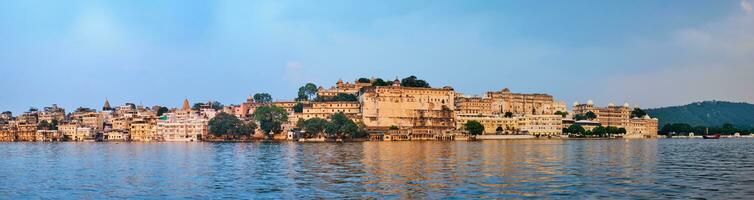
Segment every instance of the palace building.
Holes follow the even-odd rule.
[[[641,138],[646,137],[653,138],[657,137],[658,123],[658,119],[649,117],[648,115],[640,118],[631,118],[631,111],[633,110],[628,103],[625,103],[621,106],[617,106],[610,102],[607,107],[596,107],[591,99],[584,104],[580,104],[576,101],[573,105],[573,115],[584,115],[590,112],[595,114],[596,118],[593,120],[603,126],[611,126],[619,128],[625,128],[627,133],[624,137],[631,138]]]
[[[563,102],[556,102],[552,96],[545,94],[532,94],[512,93],[507,87],[499,91],[486,92],[486,98],[491,99],[492,103],[493,114],[504,114],[508,112],[518,115],[551,115],[558,111],[566,112],[565,103]]]
[[[359,100],[361,104],[362,120],[368,131],[385,130],[392,126],[415,129],[415,131],[424,130],[428,132],[438,133],[455,127],[453,111],[455,110],[455,91],[452,87],[434,88],[401,87],[399,80],[395,80],[392,86],[386,86],[368,87],[364,88]]]

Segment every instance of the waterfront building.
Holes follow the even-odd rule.
[[[466,123],[470,121],[476,121],[483,125],[485,129],[483,134],[488,135],[502,135],[521,134],[521,127],[525,125],[525,121],[522,121],[520,117],[505,117],[501,115],[491,115],[487,116],[471,115],[458,115],[456,119],[456,128],[460,130],[460,129],[464,129]]]
[[[51,107],[47,107],[43,108],[43,111],[39,113],[38,117],[38,121],[40,122],[45,121],[49,123],[51,123],[54,121],[60,122],[64,120],[65,120],[65,114],[66,114],[64,109],[59,107],[55,104],[54,103]]]
[[[49,142],[58,141],[62,141],[63,137],[61,132],[57,130],[37,130],[34,141]]]
[[[557,136],[562,134],[562,115],[528,115],[523,117],[523,125],[520,129],[526,134],[536,136]]]
[[[17,137],[18,141],[36,141],[37,123],[32,123],[22,122],[17,124]]]
[[[455,127],[453,110],[455,110],[455,91],[452,87],[433,88],[402,87],[399,80],[395,80],[392,86],[364,87],[362,95],[358,98],[361,104],[362,121],[366,127],[367,131],[386,131],[389,127],[394,126],[404,128],[410,128],[418,131],[422,130],[433,133],[438,133]]]
[[[8,124],[0,124],[0,142],[12,142],[17,141],[17,131],[15,127],[11,126]]]
[[[556,102],[552,96],[547,94],[533,94],[513,93],[507,88],[505,88],[500,91],[492,91],[486,93],[486,97],[492,100],[493,114],[503,114],[510,112],[516,115],[551,115],[558,111],[566,111],[564,102]]]
[[[456,112],[455,110],[456,115],[470,115],[487,116],[491,116],[493,113],[493,105],[492,107],[493,102],[491,98],[473,97],[457,96],[455,99]]]
[[[162,141],[162,138],[157,136],[157,130],[156,119],[152,118],[145,118],[133,121],[130,125],[129,132],[131,135],[131,140],[134,141],[147,142]]]
[[[457,129],[464,129],[465,124],[470,121],[476,121],[483,125],[485,129],[483,133],[485,135],[522,135],[545,136],[556,136],[562,134],[562,116],[558,115],[531,115],[507,117],[500,115],[485,116],[473,115],[459,115],[456,119],[456,125]]]
[[[90,127],[84,127],[78,126],[80,127],[76,127],[75,132],[71,138],[72,141],[87,141],[94,140],[95,134],[96,133],[94,128]]]
[[[200,141],[202,137],[208,134],[208,120],[197,112],[192,110],[189,106],[188,100],[184,100],[184,104],[183,109],[164,114],[157,122],[157,135],[165,141]]]
[[[128,131],[128,129],[122,130],[124,129],[111,129],[113,130],[108,130],[103,133],[103,140],[106,141],[116,142],[119,141],[130,141],[130,135]]]
[[[600,107],[594,106],[593,100],[589,100],[584,104],[574,103],[573,108],[573,115],[584,115],[590,112],[594,113],[597,117],[593,120],[606,127],[609,126],[626,129],[627,133],[624,137],[635,138],[640,138],[647,137],[652,138],[657,137],[658,123],[658,119],[647,116],[640,118],[630,118],[632,109],[627,102],[621,106],[617,106],[610,102],[607,107]]]
[[[302,113],[294,113],[299,118],[305,120],[313,118],[329,119],[333,114],[339,113],[343,113],[350,119],[357,123],[361,122],[361,116],[360,103],[357,101],[335,101],[333,102],[312,102],[304,104],[303,108]]]
[[[99,113],[94,112],[90,112],[82,115],[81,116],[81,125],[86,127],[90,127],[94,129],[95,130],[103,130],[104,126],[104,121],[102,115]]]
[[[626,127],[627,131],[625,138],[658,138],[658,119],[646,115],[641,118],[633,118],[629,120],[629,125],[630,126]]]
[[[76,134],[76,130],[79,126],[77,122],[72,122],[68,121],[70,122],[63,122],[58,125],[58,130],[60,131],[63,140],[69,140],[74,141],[75,136]]]

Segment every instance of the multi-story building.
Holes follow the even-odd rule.
[[[490,98],[492,100],[493,114],[503,114],[510,112],[516,115],[548,115],[553,114],[558,111],[565,111],[565,103],[561,102],[556,102],[552,96],[545,94],[533,94],[513,93],[512,94],[508,88],[504,88],[503,90],[499,91],[486,92],[486,98]]]
[[[17,131],[15,127],[8,124],[0,124],[0,142],[10,142],[17,141]]]
[[[369,87],[363,88],[363,92],[359,98],[361,104],[362,120],[368,131],[384,131],[393,126],[404,128],[421,129],[425,129],[429,132],[433,132],[438,133],[445,130],[454,128],[455,93],[454,89],[449,87],[437,88],[428,88],[402,87],[399,80],[395,80],[392,86],[387,86]]]
[[[75,132],[71,138],[72,141],[91,141],[95,139],[95,129],[90,127],[76,127]]]
[[[162,141],[162,137],[158,137],[156,119],[143,119],[134,121],[130,125],[129,131],[131,135],[131,140],[134,141],[147,142]]]
[[[493,108],[492,104],[493,102],[491,98],[475,97],[470,97],[459,96],[455,98],[456,112],[455,110],[456,115],[462,115],[466,116],[470,115],[485,116],[489,116],[493,114]]]
[[[347,94],[356,95],[359,93],[360,89],[366,87],[371,86],[371,83],[364,83],[356,81],[353,84],[349,82],[344,83],[342,80],[338,80],[338,81],[335,86],[328,89],[326,89],[322,87],[318,88],[317,95],[324,98],[337,96],[339,94]]]
[[[463,129],[466,123],[470,121],[476,121],[483,125],[485,129],[483,134],[494,135],[500,135],[521,134],[521,129],[526,123],[518,117],[505,117],[501,115],[486,116],[472,115],[458,115],[456,119],[456,125],[457,129]]]
[[[30,123],[22,122],[18,124],[17,125],[17,137],[18,141],[36,141],[37,124],[35,123]]]
[[[523,125],[521,128],[522,131],[527,134],[537,136],[557,136],[562,134],[562,115],[528,115],[523,117]]]
[[[65,140],[75,141],[76,133],[78,131],[76,131],[79,126],[77,122],[64,122],[58,125],[58,129],[62,135],[62,139]]]
[[[189,106],[188,100],[184,100],[184,104],[183,109],[169,113],[164,114],[157,122],[157,134],[165,141],[199,141],[208,134],[208,119],[207,119],[198,113],[192,110]]]
[[[658,138],[658,119],[646,115],[641,118],[633,118],[629,120],[629,126],[625,129],[627,129],[627,134],[623,137],[628,138]]]
[[[60,122],[64,120],[65,120],[65,111],[64,109],[59,107],[55,104],[54,103],[51,107],[47,107],[43,108],[43,111],[39,113],[38,120],[40,122],[45,121],[49,123],[51,123],[54,121]]]
[[[483,134],[490,135],[516,135],[521,134],[537,136],[554,136],[562,134],[562,116],[558,115],[531,115],[507,117],[501,115],[485,116],[465,115],[467,116],[458,116],[456,120],[456,127],[461,130],[468,121],[476,121],[483,125],[485,129]]]
[[[595,114],[596,118],[592,120],[605,127],[610,126],[626,129],[627,134],[623,137],[635,138],[650,137],[657,137],[658,123],[658,119],[647,116],[640,118],[631,118],[631,111],[633,110],[628,103],[625,103],[621,106],[617,106],[611,103],[606,107],[596,107],[591,99],[585,104],[579,104],[577,101],[573,106],[573,115],[585,115],[590,112]]]
[[[62,141],[62,137],[63,139],[61,132],[57,130],[37,130],[35,137],[35,141],[49,142],[58,141]]]
[[[312,102],[304,105],[303,108],[302,113],[297,113],[298,118],[306,120],[313,118],[329,119],[333,114],[339,113],[343,113],[350,119],[357,123],[361,121],[360,109],[361,107],[359,102],[355,101],[337,101],[333,102]]]
[[[128,131],[128,129],[122,130],[124,129],[115,129],[111,130],[108,130],[103,133],[103,140],[106,141],[129,141],[131,140],[130,135]]]

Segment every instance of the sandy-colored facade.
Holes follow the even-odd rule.
[[[39,122],[45,121],[49,123],[51,123],[54,121],[60,122],[64,120],[65,120],[65,111],[64,109],[59,107],[55,104],[54,103],[51,107],[47,107],[43,108],[43,111],[39,113],[38,117]]]
[[[455,110],[455,92],[451,87],[437,88],[425,88],[401,87],[399,81],[395,80],[392,86],[384,86],[364,88],[359,100],[362,106],[361,110],[362,114],[362,121],[368,130],[385,130],[392,126],[403,127],[418,129],[427,129],[431,131],[438,131],[455,128],[453,111]]]
[[[574,103],[573,108],[573,115],[584,115],[589,112],[593,113],[598,117],[593,120],[604,126],[611,126],[626,129],[627,134],[623,137],[632,138],[655,138],[658,134],[658,119],[647,116],[640,118],[631,118],[631,111],[633,110],[628,103],[625,103],[621,106],[617,106],[611,103],[606,107],[596,107],[591,99],[584,104]]]
[[[362,88],[371,86],[371,83],[361,83],[357,81],[354,81],[354,83],[346,82],[345,83],[341,80],[339,80],[336,84],[336,85],[328,89],[326,89],[322,87],[318,88],[317,95],[320,97],[333,97],[338,95],[339,94],[346,94],[357,95],[361,89]]]
[[[162,141],[161,137],[158,136],[157,132],[157,128],[156,119],[143,119],[141,120],[133,121],[130,125],[129,132],[131,136],[131,141],[147,142]]]
[[[297,117],[304,120],[315,118],[328,119],[334,114],[339,113],[343,113],[350,119],[357,123],[361,122],[361,106],[359,102],[355,101],[336,101],[334,102],[311,102],[306,104],[305,103],[301,113],[296,113]]]
[[[486,98],[490,98],[492,101],[493,114],[503,114],[510,112],[516,115],[551,115],[558,111],[565,111],[565,102],[556,102],[552,96],[547,94],[535,94],[513,93],[507,88],[505,88],[500,91],[492,91],[486,93]]]
[[[491,116],[493,113],[493,102],[491,98],[473,97],[457,96],[455,99],[455,104],[456,108],[455,115],[468,115],[487,116]]]
[[[456,119],[456,127],[459,129],[464,129],[465,124],[470,121],[476,121],[483,125],[485,129],[483,134],[488,135],[508,135],[523,134],[537,136],[556,136],[562,134],[562,116],[558,115],[532,115],[508,117],[500,115],[487,116],[467,115],[459,115]]]

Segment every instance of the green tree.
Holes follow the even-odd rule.
[[[200,110],[201,107],[204,106],[204,103],[195,103],[194,105],[193,103],[192,110]]]
[[[512,118],[513,117],[513,113],[511,112],[505,112],[504,115],[504,117],[508,118]]]
[[[269,134],[276,133],[282,131],[282,124],[288,120],[288,115],[286,111],[282,108],[272,105],[268,106],[262,106],[257,108],[253,114],[255,120],[259,121],[260,127],[264,132],[265,134]]]
[[[369,83],[371,82],[370,79],[366,78],[360,78],[356,81],[359,83]]]
[[[634,108],[631,112],[631,118],[635,118],[633,117],[640,118],[645,116],[648,114],[645,111],[639,108]]]
[[[617,134],[626,134],[627,132],[628,131],[624,128],[618,128]]]
[[[315,117],[310,119],[304,120],[303,119],[298,121],[297,126],[298,128],[305,131],[308,136],[310,137],[321,134],[325,129],[325,128],[329,123],[327,120]]]
[[[161,106],[157,111],[157,116],[161,116],[165,113],[169,112],[169,109],[167,107],[163,107]]]
[[[591,132],[593,133],[591,134],[601,137],[605,135],[606,135],[607,131],[605,127],[601,126],[596,126],[598,127],[593,128]]]
[[[471,120],[464,124],[465,129],[470,132],[469,133],[469,134],[474,135],[479,135],[483,133],[485,128],[480,122],[473,120]]]
[[[401,86],[406,87],[417,87],[430,88],[430,86],[426,81],[419,79],[415,76],[412,75],[408,77],[401,80]]]
[[[730,135],[734,134],[734,133],[738,132],[738,129],[733,126],[733,125],[729,123],[726,123],[720,128],[719,132],[723,134]]]
[[[331,116],[330,121],[325,127],[324,131],[330,136],[335,136],[340,137],[344,136],[353,137],[359,137],[361,133],[357,124],[352,121],[353,120],[348,119],[346,115],[342,113],[336,113]]]
[[[317,96],[318,87],[314,84],[312,83],[308,83],[298,89],[298,97],[295,99],[299,101],[304,101],[311,100],[315,99]]]
[[[37,128],[40,129],[45,130],[49,130],[50,124],[45,120],[41,120],[43,121],[39,122]]]
[[[597,118],[597,116],[594,112],[590,111],[588,111],[584,116],[587,118],[585,119],[592,120],[593,120]]]
[[[217,101],[213,101],[210,103],[210,107],[215,110],[222,110],[224,107],[225,106],[221,103]]]
[[[389,130],[399,130],[399,127],[395,126],[396,125],[391,125],[389,128]]]
[[[558,115],[560,115],[565,118],[568,114],[568,112],[562,111],[557,111],[553,114]]]
[[[304,105],[301,103],[296,103],[293,108],[294,113],[302,113],[303,111]]]
[[[230,114],[224,113],[220,113],[210,120],[208,124],[210,133],[216,136],[225,135],[243,135],[252,134],[257,127],[254,122],[244,122],[235,116]]]
[[[614,135],[619,134],[619,129],[617,127],[611,126],[607,126],[606,128],[605,126],[606,132],[606,134],[609,135]]]
[[[273,100],[271,95],[267,93],[256,93],[253,97],[254,101],[258,103],[271,103],[272,101]]]
[[[567,128],[567,132],[571,134],[575,134],[582,135],[586,133],[586,130],[581,126],[577,124],[573,124]]]
[[[377,78],[372,82],[372,86],[386,86],[390,85],[390,84],[386,82],[382,79],[381,78]]]
[[[339,93],[339,94],[334,97],[333,97],[332,101],[358,101],[358,99],[355,95],[351,94]]]

